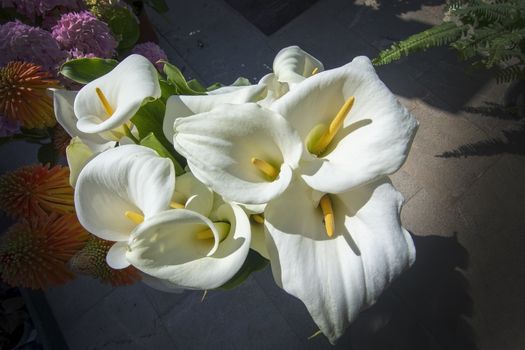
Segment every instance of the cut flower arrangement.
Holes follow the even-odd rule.
[[[120,62],[87,58],[66,62],[61,69],[62,74],[82,85],[78,91],[51,88],[56,119],[73,139],[66,150],[69,167],[69,180],[74,189],[74,212],[85,230],[108,243],[106,261],[113,270],[134,268],[146,284],[164,291],[228,289],[240,284],[253,272],[270,263],[276,284],[303,302],[322,333],[334,344],[360,311],[372,305],[393,279],[414,262],[415,250],[410,234],[401,226],[399,215],[403,199],[388,179],[388,175],[398,170],[407,157],[418,123],[380,80],[368,58],[360,56],[340,68],[325,70],[322,63],[295,45],[281,50],[274,59],[273,70],[255,85],[242,78],[227,87],[218,84],[205,88],[195,80],[187,81],[176,67],[163,60],[162,73],[144,56],[131,55]]]

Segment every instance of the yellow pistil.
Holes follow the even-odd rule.
[[[141,224],[144,220],[144,216],[136,212],[132,211],[126,211],[124,214],[125,216],[136,224]]]
[[[323,213],[324,219],[324,223],[326,231],[328,237],[332,237],[335,229],[334,215],[331,201],[327,193],[320,200],[319,204]]]
[[[351,109],[355,101],[355,97],[351,95],[345,102],[337,114],[331,122],[328,128],[320,138],[313,144],[309,150],[312,154],[320,155],[327,147],[333,139],[342,126],[346,117]]]
[[[173,201],[170,203],[170,207],[174,209],[184,209],[186,205]]]
[[[312,76],[318,73],[319,69],[320,68],[316,67],[312,70],[311,75]]]
[[[251,218],[254,219],[252,220],[259,224],[264,224],[264,216],[261,214],[254,214],[252,216],[251,214]]]
[[[113,113],[114,112],[109,102],[104,94],[101,89],[97,87],[96,90],[97,95],[99,98],[108,116],[111,116]]]
[[[278,175],[278,170],[272,165],[264,160],[256,158],[251,158],[251,163],[263,173],[269,181],[273,181]]]
[[[215,222],[214,224],[216,229],[217,229],[219,236],[219,241],[221,242],[225,239],[229,232],[230,228],[231,227],[229,223],[223,222]],[[214,237],[212,230],[210,228],[205,230],[204,230],[197,233],[196,237],[200,240],[204,240],[213,239]]]

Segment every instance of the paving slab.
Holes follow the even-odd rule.
[[[375,306],[363,313],[334,348],[322,336],[307,340],[317,329],[301,302],[277,288],[268,268],[255,274],[241,287],[232,291],[213,291],[201,302],[202,292],[188,291],[181,294],[169,294],[152,290],[140,284],[121,289],[99,286],[96,281],[84,279],[47,291],[48,299],[72,349],[132,349],[136,348],[203,349],[416,349],[509,350],[525,348],[525,327],[523,237],[524,218],[523,213],[525,164],[522,121],[480,107],[501,107],[507,86],[496,84],[488,73],[469,75],[450,49],[435,49],[377,69],[379,76],[421,123],[408,160],[392,180],[406,198],[401,220],[414,236],[418,257],[415,265],[388,289]],[[336,68],[358,55],[373,56],[396,41],[439,22],[444,1],[432,0],[411,1],[321,0],[268,37],[222,0],[172,1],[169,13],[163,16],[149,12],[169,58],[188,75],[209,84],[218,81],[228,84],[241,74],[254,81],[271,70],[274,54],[284,46],[297,44],[323,61],[327,68]]]

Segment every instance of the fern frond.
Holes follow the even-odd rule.
[[[514,81],[514,80],[525,79],[525,72],[524,67],[518,64],[517,64],[502,69],[498,71],[496,75],[496,79],[498,83],[502,83]]]
[[[478,19],[483,19],[491,21],[501,21],[507,18],[515,16],[517,9],[516,5],[511,4],[499,3],[494,4],[482,4],[467,6],[459,8],[456,8],[453,10],[454,14],[460,17],[467,16],[472,16]]]
[[[460,38],[467,27],[459,26],[451,22],[445,22],[419,33],[414,35],[402,41],[395,43],[388,49],[382,51],[372,62],[375,65],[382,65],[387,64],[399,59],[403,56],[416,52],[425,50],[432,47],[444,46]]]

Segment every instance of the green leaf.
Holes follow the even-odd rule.
[[[108,73],[117,66],[118,62],[113,59],[91,58],[80,58],[68,61],[63,64],[60,69],[60,73],[66,77],[74,81],[82,84],[86,84]]]
[[[175,86],[180,94],[185,95],[202,95],[206,93],[196,91],[191,88],[188,84],[185,78],[180,70],[175,66],[169,63],[170,62],[163,61],[164,65],[164,73],[166,74],[168,82]]]
[[[128,8],[116,6],[110,10],[105,19],[114,35],[119,41],[117,49],[120,53],[126,51],[132,48],[138,40],[140,36],[139,24],[136,17]]]
[[[222,84],[218,82],[215,83],[211,85],[206,88],[207,91],[212,91],[217,89],[223,87],[223,84]]]
[[[464,26],[459,26],[452,22],[443,22],[443,23],[411,36],[404,40],[393,44],[391,48],[381,51],[377,57],[372,60],[373,65],[381,65],[388,64],[412,53],[426,50],[432,47],[444,46],[459,39],[465,30]]]
[[[178,154],[174,149],[172,144],[168,141],[163,132],[163,122],[165,111],[165,103],[160,99],[158,99],[153,101],[143,104],[131,120],[137,129],[141,140],[147,137],[150,133],[154,134],[159,143],[163,146],[180,165],[185,166],[186,162],[185,158]]]
[[[249,79],[248,79],[244,77],[239,77],[230,85],[235,86],[248,86],[252,85]]]
[[[176,176],[181,175],[185,172],[183,168],[178,162],[175,158],[162,144],[152,132],[140,141],[140,145],[150,148],[154,150],[162,157],[169,158],[173,163],[175,168]]]
[[[45,144],[40,147],[38,151],[37,158],[40,163],[45,164],[55,165],[58,161],[59,156],[58,153],[54,147],[55,146],[51,143],[47,144]]]
[[[239,271],[227,282],[218,289],[228,290],[232,289],[238,286],[242,283],[254,272],[261,270],[268,265],[269,261],[263,257],[258,253],[254,250],[250,249],[247,257],[243,265]]]
[[[167,81],[163,80],[159,80],[159,82],[161,90],[161,100],[165,103],[170,96],[179,94],[178,93],[178,91],[176,87],[168,83]]]
[[[187,82],[187,83],[189,87],[193,90],[199,92],[204,93],[206,92],[206,88],[197,80],[195,79],[193,79]]]

